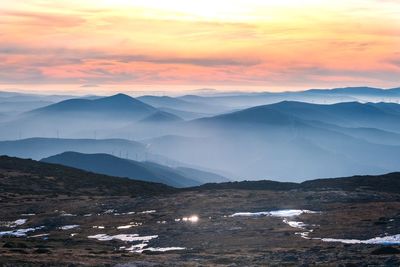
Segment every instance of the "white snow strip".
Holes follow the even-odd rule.
[[[303,223],[304,222],[292,221],[288,221],[287,219],[283,219],[283,221],[284,223],[289,225],[291,227],[301,229],[306,229],[304,228],[308,225]]]
[[[104,211],[103,214],[110,214],[115,212],[117,210],[111,209],[107,209],[109,210]]]
[[[137,212],[128,212],[124,213],[114,213],[113,215],[117,216],[128,215],[132,215],[136,213]]]
[[[127,247],[120,247],[120,249],[125,249],[127,251],[132,252],[143,251],[143,249],[147,246],[149,245],[145,243],[139,243],[141,244],[137,244],[130,246],[132,247],[125,248]]]
[[[134,227],[134,225],[126,225],[122,226],[118,226],[117,229],[128,229]]]
[[[0,232],[0,237],[6,236],[23,237],[27,235],[27,233],[42,229],[45,226],[42,226],[33,228],[19,229],[10,231],[6,231]]]
[[[17,226],[25,224],[27,221],[27,219],[19,219],[13,222],[13,224]]]
[[[67,213],[63,213],[59,216],[69,217],[73,217],[78,215]]]
[[[137,250],[133,252],[141,253],[145,251],[160,252],[175,251],[180,250],[184,250],[187,248],[181,247],[161,247],[157,248],[149,247],[141,250]]]
[[[50,235],[47,233],[43,234],[41,234],[30,236],[30,238],[45,237]]]
[[[27,221],[27,219],[18,219],[14,221],[10,221],[0,222],[0,225],[3,226],[11,228],[14,228],[21,225],[25,224]]]
[[[263,216],[282,217],[291,217],[298,216],[305,213],[316,213],[318,212],[307,210],[301,210],[289,209],[287,210],[265,211],[261,212],[241,212],[230,215],[230,217],[250,217],[255,216],[255,217],[259,216]]]
[[[391,245],[396,245],[400,244],[400,233],[396,235],[380,237],[377,237],[366,240],[350,239],[345,239],[325,238],[312,238],[314,239],[318,239],[324,242],[338,242],[348,244],[370,244]]]
[[[307,239],[311,239],[309,236],[309,234],[313,231],[308,231],[306,232],[298,232],[294,234],[299,235],[300,235],[301,238]]]
[[[59,229],[64,230],[68,230],[73,229],[79,227],[79,225],[67,225],[59,227]]]
[[[124,247],[120,247],[120,249],[123,249],[130,252],[137,253],[142,253],[145,251],[159,252],[163,252],[179,250],[184,250],[187,248],[181,247],[160,247],[156,248],[150,247],[146,247],[149,245],[146,243],[142,243],[133,245],[132,246],[127,248],[123,246]]]
[[[142,214],[147,214],[156,213],[156,210],[148,210],[140,212]]]
[[[140,236],[137,234],[120,234],[112,236],[105,234],[98,234],[96,235],[88,236],[88,238],[100,240],[98,241],[104,241],[119,240],[128,242],[141,241],[149,241],[153,239],[158,238],[158,235],[146,236]]]
[[[130,224],[128,225],[118,226],[117,229],[128,229],[133,227],[137,227],[142,225],[142,223],[138,222],[130,222]]]
[[[25,214],[21,214],[21,216],[34,216],[37,214],[32,213],[29,213]]]
[[[291,217],[298,216],[302,214],[311,213],[316,213],[318,212],[307,210],[279,210],[275,211],[271,211],[270,213],[270,216],[277,217]]]
[[[237,212],[239,213],[235,213],[229,216],[232,217],[251,217],[255,216],[253,217],[260,216],[270,216],[270,212]]]

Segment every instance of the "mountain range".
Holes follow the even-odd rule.
[[[194,186],[209,182],[216,182],[227,181],[227,179],[221,176],[211,173],[189,168],[173,168],[152,162],[146,161],[142,162],[120,158],[106,154],[85,154],[74,152],[66,152],[40,160],[43,162],[58,164],[106,175],[121,177],[126,177],[137,180],[160,183],[175,187],[187,187]]]
[[[311,190],[321,191],[338,190],[348,191],[352,192],[364,190],[372,192],[386,192],[399,194],[400,190],[400,173],[398,172],[381,175],[371,176],[372,175],[345,177],[309,180],[301,183],[295,183],[272,181],[268,180],[252,181],[231,182],[221,183],[208,183],[194,188],[197,190],[225,190],[229,189],[240,190],[266,190],[277,191],[298,190],[302,190],[306,191]],[[191,188],[187,190],[192,190]]]
[[[381,192],[400,193],[400,172],[374,176],[358,176],[310,180],[300,183],[287,183],[269,180],[213,183],[209,183],[199,186],[188,188],[178,189],[158,183],[147,182],[98,174],[56,164],[4,156],[0,156],[0,192],[5,192],[9,194],[26,195],[73,195],[98,196],[103,195],[110,196],[114,195],[137,196],[155,195],[175,193],[180,191],[193,192],[200,192],[206,190],[260,190],[279,191],[302,190],[306,191],[310,190],[315,191],[325,191],[340,190],[354,192],[358,190],[373,192]]]
[[[189,95],[180,97],[180,99],[197,103],[206,103],[210,105],[219,105],[235,109],[241,109],[260,105],[271,104],[286,101],[296,101],[320,104],[331,104],[343,102],[394,102],[398,103],[400,99],[400,88],[395,88],[387,89],[367,87],[347,87],[343,88],[323,89],[313,89],[301,91],[271,92],[241,93],[233,93],[209,95],[205,96]]]
[[[400,161],[400,105],[396,103],[400,88],[386,90],[375,88],[361,87],[357,88],[339,88],[328,90],[309,90],[300,92],[215,94],[205,96],[189,95],[179,97],[147,96],[136,98],[121,94],[108,97],[90,97],[79,99],[69,99],[23,113],[12,119],[2,116],[0,126],[0,147],[0,154],[38,159],[45,158],[66,152],[76,152],[88,154],[109,154],[139,162],[149,161],[172,168],[189,168],[217,174],[235,180],[273,179],[294,182],[323,177],[339,177],[360,174],[377,174],[397,171]],[[303,101],[288,101],[289,98]],[[373,101],[364,103],[367,98]],[[378,102],[382,100],[393,102]]]
[[[52,164],[26,159],[21,159],[13,157],[0,156],[0,192],[7,194],[28,195],[84,195],[88,196],[99,195],[117,195],[138,196],[166,194],[176,192],[176,189],[162,184],[138,181],[130,179],[114,177],[88,172],[60,165]]]
[[[345,176],[359,174],[376,174],[384,172],[396,171],[398,167],[400,154],[398,127],[400,118],[394,111],[385,104],[379,104],[342,103],[330,105],[321,105],[297,102],[282,102],[280,103],[255,107],[231,113],[196,120],[189,122],[179,131],[180,135],[160,137],[144,141],[151,147],[150,151],[184,162],[212,168],[218,168],[238,175],[237,179],[251,179],[270,178],[284,180],[293,179],[293,172],[301,180],[309,178],[336,176]],[[387,141],[379,141],[379,139],[387,136],[391,138]],[[202,137],[193,135],[202,132]]]
[[[157,121],[174,119],[179,120],[177,116],[157,109],[138,100],[129,96],[122,94],[118,94],[113,96],[93,99],[71,99],[37,109],[21,114],[11,121],[4,123],[0,126],[3,130],[0,134],[0,139],[15,139],[22,135],[24,138],[31,137],[49,137],[49,135],[53,137],[60,134],[64,137],[71,137],[75,138],[92,137],[97,134],[104,137],[110,131],[118,129],[132,123],[142,120],[152,121],[157,118]]]

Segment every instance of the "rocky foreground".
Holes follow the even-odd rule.
[[[50,174],[51,165],[42,165],[41,175],[36,172],[36,168],[26,168],[21,171],[21,165],[40,164],[8,158],[0,160],[0,266],[7,266],[400,266],[400,194],[395,190],[374,190],[373,186],[352,189],[327,187],[310,189],[300,188],[260,190],[256,188],[236,189],[206,187],[178,191],[161,186],[161,194],[152,194],[147,186],[142,185],[144,191],[129,195],[116,184],[119,193],[112,191],[113,183],[103,189],[106,193],[96,195],[88,180],[81,178],[82,184],[74,181],[81,189],[73,192],[53,191],[57,186],[36,185],[35,179],[47,179],[58,185],[60,172]],[[12,186],[13,181],[24,181],[18,193],[18,187]],[[92,179],[97,179],[95,175],[82,172],[81,176],[92,175]],[[29,193],[25,188],[37,188]]]

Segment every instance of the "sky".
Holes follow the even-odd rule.
[[[329,88],[345,86],[370,86],[387,88],[400,86],[400,0],[281,0],[277,1],[259,0],[56,0],[0,0],[0,90],[15,90],[64,92],[69,91],[93,93],[115,91],[181,91],[202,88],[214,88],[219,90],[266,91],[299,90],[309,88]]]

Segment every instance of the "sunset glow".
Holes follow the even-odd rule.
[[[43,0],[15,1],[3,0],[0,9],[0,89],[12,88],[63,91],[84,88],[88,92],[115,90],[181,90],[207,87],[236,90],[293,90],[306,88],[363,85],[385,87],[399,86],[400,68],[400,1],[356,0],[343,1],[311,0],[298,1],[294,0],[266,1],[262,0],[192,0],[135,0],[61,0],[57,1]]]

